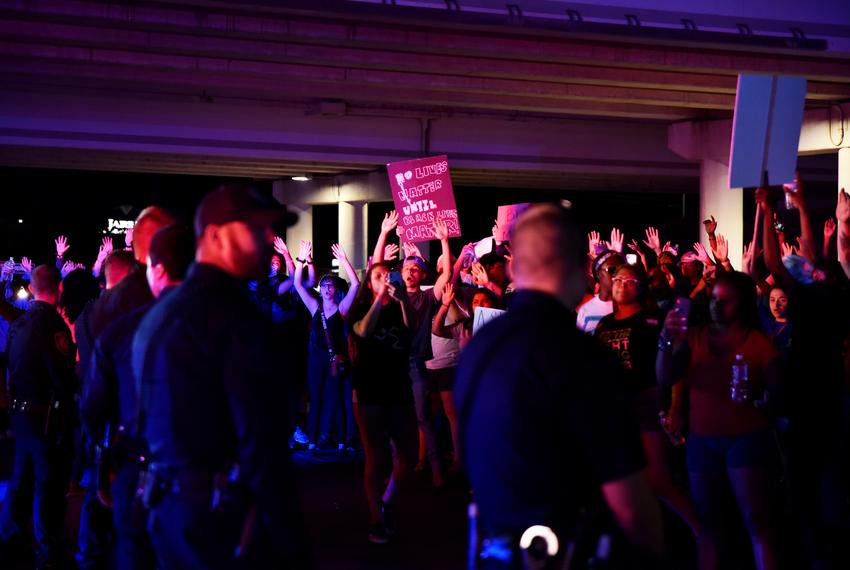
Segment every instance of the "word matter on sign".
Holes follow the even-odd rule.
[[[415,242],[434,239],[433,222],[437,219],[445,219],[450,237],[459,237],[461,233],[448,164],[447,156],[440,156],[386,164],[394,201],[400,219],[399,224],[403,240]]]

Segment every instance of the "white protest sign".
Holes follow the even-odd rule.
[[[498,309],[481,307],[477,307],[474,312],[473,327],[473,335],[477,333],[481,328],[491,321],[504,314],[506,311]]]
[[[474,247],[474,252],[477,259],[479,259],[483,256],[493,251],[493,245],[494,245],[492,237],[488,237],[477,242]]]
[[[805,78],[800,77],[739,74],[738,79],[729,168],[729,188],[760,187],[766,174],[768,184],[777,185],[794,180],[807,83]]]

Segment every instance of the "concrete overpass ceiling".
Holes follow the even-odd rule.
[[[552,139],[525,140],[524,152],[495,149],[485,134],[460,149],[411,127],[403,145],[396,122],[432,119],[434,132],[459,124],[500,125],[491,132],[540,131],[578,119],[615,137],[640,136],[678,121],[731,118],[737,74],[741,71],[801,75],[809,78],[808,107],[827,106],[850,99],[850,11],[823,0],[811,0],[803,12],[792,2],[744,3],[722,0],[702,5],[667,1],[586,3],[539,0],[516,0],[510,14],[504,1],[460,0],[454,3],[442,1],[277,1],[145,0],[102,2],[91,0],[45,1],[0,0],[0,102],[16,100],[16,121],[0,120],[0,164],[19,166],[238,175],[269,179],[307,172],[323,175],[376,170],[389,160],[434,152],[460,157],[456,178],[468,185],[625,187],[629,180],[672,190],[688,180],[696,186],[697,167],[667,153],[665,136],[647,138],[656,155],[613,156],[609,166],[593,153],[550,151]],[[140,146],[131,140],[140,127],[130,120],[130,104],[141,110],[165,102],[186,107],[185,117],[242,117],[249,106],[258,125],[237,134],[247,140],[229,156],[177,139],[173,133]],[[374,148],[373,156],[354,156],[349,152],[321,151],[322,142],[308,155],[294,151],[297,140],[270,149],[262,123],[273,125],[282,110],[303,117],[304,140],[311,139],[311,129],[325,133],[353,120],[368,121],[377,133],[390,133],[378,144],[371,132],[346,133],[344,144]],[[66,116],[61,137],[36,120],[22,120],[20,100],[32,97],[64,110],[71,99],[86,100],[109,116],[95,136]],[[644,171],[618,161],[648,162]],[[738,32],[738,24],[749,25],[750,36]],[[697,29],[685,30],[682,19],[691,20]],[[637,17],[628,26],[625,14]],[[598,148],[611,147],[599,138]]]

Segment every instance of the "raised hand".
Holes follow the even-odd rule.
[[[384,247],[384,260],[389,261],[395,260],[399,251],[399,247],[395,244],[390,244]]]
[[[645,230],[646,240],[644,240],[644,244],[649,248],[657,253],[655,254],[661,253],[662,249],[659,236],[659,233],[657,229],[652,227],[650,227]]]
[[[61,274],[63,278],[68,274],[75,269],[76,269],[76,265],[74,262],[70,261],[66,261],[63,265],[61,270]]]
[[[21,266],[24,272],[27,276],[31,275],[33,267],[32,261],[28,258],[24,256],[21,261]]]
[[[745,244],[743,249],[742,262],[743,271],[747,273],[751,273],[754,261],[761,253],[757,244]]]
[[[14,260],[9,260],[4,262],[2,266],[2,279],[11,281],[14,273],[15,265]]]
[[[278,236],[275,236],[274,241],[274,250],[285,258],[291,258],[291,254],[284,240]]]
[[[711,265],[711,260],[709,255],[707,251],[704,247],[700,242],[695,242],[693,246],[698,258],[706,267]]]
[[[385,214],[381,226],[381,231],[383,234],[387,234],[397,227],[399,218],[398,211],[393,210]]]
[[[134,228],[128,228],[125,232],[124,236],[125,246],[128,250],[132,247],[134,236]]]
[[[484,286],[490,282],[489,276],[484,268],[479,262],[475,262],[471,267],[471,272],[473,276],[474,282],[478,285]]]
[[[782,256],[783,257],[789,256],[795,254],[794,249],[791,245],[786,242],[783,241],[781,244],[781,248]]]
[[[441,241],[448,238],[449,232],[447,225],[444,219],[435,219],[433,223],[433,228],[436,239]]]
[[[600,233],[596,231],[592,231],[587,235],[588,239],[588,248],[589,256],[594,258],[597,254],[597,248],[600,243]]]
[[[755,201],[758,207],[759,205],[763,212],[773,211],[773,207],[770,203],[768,189],[761,187],[756,190],[755,195]]]
[[[727,239],[721,234],[716,234],[717,241],[716,246],[713,250],[714,255],[717,262],[721,264],[725,263],[728,259],[728,250],[729,248]]]
[[[57,258],[62,258],[66,252],[69,248],[66,237],[61,235],[55,239],[56,253]]]
[[[671,253],[675,256],[678,256],[678,246],[675,244],[673,244],[669,241],[665,243],[665,244],[661,250],[663,252],[667,252]]]
[[[628,242],[627,247],[636,253],[640,255],[642,253],[640,247],[639,243],[634,239],[629,243]]]
[[[113,242],[111,236],[107,236],[102,239],[102,243],[99,249],[97,259],[101,262],[105,260],[108,255],[113,251]]]
[[[414,243],[410,242],[404,242],[403,246],[405,257],[418,257],[422,258],[423,257],[418,247]]]
[[[841,223],[846,223],[850,222],[850,196],[843,187],[838,195],[838,199],[836,209],[836,219]]]
[[[836,232],[837,226],[835,219],[829,217],[824,223],[823,233],[824,239],[824,243],[828,244]]]
[[[621,231],[617,228],[613,228],[610,235],[609,248],[614,251],[622,254],[623,250],[624,237]]]
[[[447,307],[451,305],[455,297],[454,293],[454,289],[453,284],[449,283],[444,286],[443,293],[441,300],[442,304]]]
[[[305,261],[311,257],[312,249],[312,243],[309,241],[301,240],[300,242],[298,258],[300,260]]]
[[[706,233],[710,236],[716,232],[717,223],[713,215],[711,215],[710,218],[703,221]]]
[[[333,257],[341,262],[344,262],[348,260],[347,256],[343,248],[340,244],[333,244],[331,248],[332,253]]]

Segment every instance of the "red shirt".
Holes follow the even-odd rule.
[[[770,428],[770,419],[765,412],[754,407],[751,403],[738,404],[731,401],[730,388],[732,369],[736,354],[742,354],[748,366],[748,380],[751,397],[759,397],[766,383],[765,365],[776,356],[777,352],[769,338],[761,332],[751,330],[742,346],[726,355],[717,355],[710,349],[708,326],[690,330],[688,341],[691,353],[689,365],[684,379],[689,389],[689,431],[695,435],[706,436],[731,436]]]

